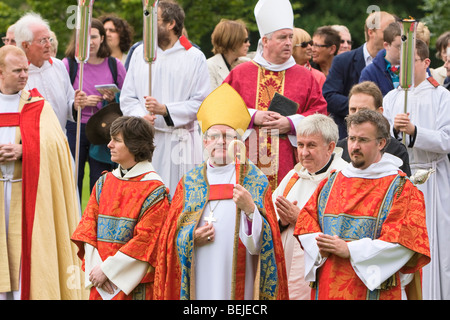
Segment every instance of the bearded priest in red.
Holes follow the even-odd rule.
[[[261,38],[259,42],[255,58],[251,61],[240,64],[232,70],[224,82],[229,83],[242,97],[248,108],[252,118],[247,131],[243,137],[246,142],[249,159],[257,165],[269,179],[273,191],[279,183],[298,161],[296,157],[296,126],[302,118],[311,114],[320,113],[326,114],[327,104],[322,95],[321,88],[310,71],[303,66],[297,65],[292,55],[293,21],[293,11],[289,0],[264,0],[257,3],[254,11]]]
[[[383,152],[390,137],[389,123],[379,112],[368,110],[361,110],[347,118],[348,137],[348,147],[352,164],[321,182],[315,192],[299,214],[294,233],[298,238],[305,252],[305,280],[311,281],[313,287],[311,299],[322,299],[371,300],[422,299],[421,268],[430,262],[430,251],[425,218],[425,205],[423,195],[398,167],[403,163],[399,158]]]
[[[156,266],[156,248],[161,228],[169,208],[168,191],[158,174],[154,170],[151,163],[154,147],[153,141],[154,129],[147,121],[139,117],[120,117],[111,124],[111,140],[108,146],[111,151],[111,160],[119,164],[118,168],[101,176],[94,187],[81,221],[71,239],[79,246],[78,256],[83,260],[86,275],[85,284],[90,290],[90,299],[105,300],[149,300],[153,298],[154,267]]]
[[[162,232],[155,278],[155,298],[177,300],[217,300],[288,299],[284,255],[276,216],[271,199],[271,190],[266,177],[256,166],[245,159],[245,151],[241,149],[242,159],[233,161],[235,157],[234,143],[244,145],[238,138],[239,134],[244,132],[250,120],[250,116],[242,99],[236,91],[227,84],[222,84],[206,98],[200,107],[197,116],[204,135],[203,140],[208,159],[185,175],[178,184],[171,206],[168,218]]]

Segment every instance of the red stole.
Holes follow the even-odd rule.
[[[292,188],[299,178],[299,177],[297,173],[294,173],[288,182],[283,192],[283,197],[287,197],[287,196]]]
[[[241,220],[241,214],[236,205],[236,222],[234,250],[233,263],[233,274],[232,293],[231,300],[244,300],[245,294],[245,284],[246,262],[246,248],[242,242],[239,237],[240,224]],[[247,171],[247,165],[238,163],[240,162],[236,158],[236,184],[243,185],[243,181]]]
[[[21,271],[21,300],[30,300],[31,264],[31,256],[32,234],[35,212],[37,192],[40,170],[40,115],[44,105],[44,99],[25,104],[20,113],[10,113],[0,114],[0,126],[5,127],[20,126],[22,145],[22,248]],[[30,90],[30,98],[40,96],[37,89]]]
[[[232,184],[219,184],[215,185],[210,185],[209,200],[210,201],[217,200],[232,199],[233,197],[233,191],[234,185]]]

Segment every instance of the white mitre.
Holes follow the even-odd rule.
[[[260,34],[261,38],[266,35],[275,31],[283,29],[294,29],[294,19],[293,10],[291,4],[289,0],[260,0],[256,5],[254,11],[255,16],[257,24]]]

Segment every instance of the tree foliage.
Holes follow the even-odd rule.
[[[210,36],[215,26],[222,18],[233,19],[241,19],[246,22],[250,31],[251,49],[255,49],[259,36],[253,12],[257,0],[178,0],[186,12],[186,19],[185,24],[191,41],[199,45],[207,57],[211,55],[211,43]],[[350,2],[346,0],[320,1],[314,0],[291,1],[294,9],[295,26],[302,28],[312,34],[316,28],[323,25],[344,24],[350,29],[356,47],[364,42],[364,36],[363,27],[368,8],[375,2],[368,0],[357,0]],[[4,33],[9,25],[15,22],[24,12],[33,11],[40,13],[44,18],[48,20],[60,43],[59,56],[63,55],[72,34],[73,30],[68,27],[68,22],[74,14],[69,8],[77,5],[77,0],[27,0],[23,1],[11,0],[0,0],[0,30]],[[432,34],[432,43],[443,31],[450,30],[450,0],[407,0],[399,1],[390,0],[386,1],[377,1],[376,5],[382,10],[390,12],[401,18],[413,17],[422,20],[427,23]],[[142,33],[143,12],[141,0],[97,0],[94,4],[93,16],[97,17],[106,13],[114,13],[127,20],[135,31],[134,41],[141,41]]]
[[[421,8],[425,13],[423,20],[429,27],[432,34],[432,39],[431,44],[434,45],[435,41],[439,35],[447,31],[450,31],[450,0],[424,0]]]

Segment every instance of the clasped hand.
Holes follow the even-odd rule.
[[[297,205],[298,202],[295,200],[292,202],[288,200],[284,197],[282,196],[278,196],[275,201],[276,209],[282,225],[285,226],[290,224],[295,225],[300,211],[300,209]]]
[[[145,101],[145,107],[149,114],[145,115],[143,118],[150,122],[153,126],[156,118],[156,115],[159,115],[166,116],[168,113],[166,105],[159,103],[156,98],[155,98],[151,96],[146,96],[144,97]]]
[[[413,135],[415,130],[415,125],[410,121],[409,117],[410,113],[400,113],[402,114],[397,114],[394,119],[394,129],[397,131],[403,132],[409,135]]]
[[[22,156],[22,145],[20,144],[13,144],[10,143],[6,144],[0,144],[0,162],[1,164],[5,163],[9,161],[15,161],[21,158]]]
[[[278,129],[280,134],[285,134],[291,131],[291,126],[290,122],[287,117],[283,116],[277,112],[269,111],[256,111],[254,118],[254,124],[262,127],[265,129]]]
[[[316,238],[317,246],[318,244],[320,254],[324,257],[328,257],[330,254],[334,254],[342,258],[349,258],[350,254],[347,243],[343,240],[338,237],[337,235],[333,236],[325,234],[319,234]]]
[[[114,283],[111,282],[103,272],[100,266],[101,265],[96,265],[91,271],[89,275],[89,280],[95,287],[100,288],[101,288],[110,294],[114,293],[114,290],[118,288],[117,287]]]

